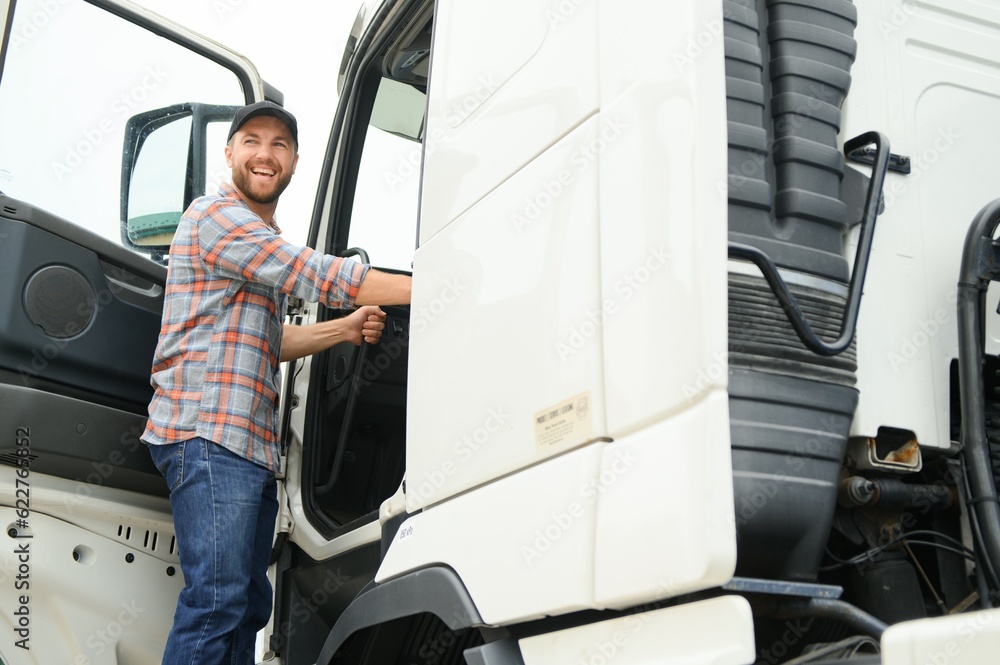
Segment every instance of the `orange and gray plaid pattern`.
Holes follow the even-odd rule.
[[[233,186],[225,183],[217,196],[205,196],[193,201],[179,223],[171,248],[161,330],[152,368],[151,383],[155,391],[143,440],[152,445],[176,443],[200,436],[275,472],[279,470],[277,426],[280,377],[279,356],[287,294],[340,309],[352,306],[368,267],[352,260],[335,257],[285,242],[278,228],[264,223],[247,205]]]

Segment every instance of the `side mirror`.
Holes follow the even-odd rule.
[[[224,158],[224,148],[229,125],[238,106],[184,103],[142,113],[130,118],[126,126],[123,152],[120,215],[122,244],[132,250],[150,254],[152,259],[164,264],[175,231],[183,213],[192,200],[206,193],[229,175]]]

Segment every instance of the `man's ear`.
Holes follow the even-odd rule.
[[[294,175],[299,158],[299,154],[296,152],[295,156],[294,156],[292,165],[291,169],[291,173]]]
[[[232,148],[228,143],[225,147],[225,155],[227,166],[228,168],[232,168],[233,164],[232,163]]]

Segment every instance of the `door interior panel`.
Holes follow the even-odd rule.
[[[368,346],[360,368],[355,368],[358,361],[357,347],[347,342],[328,349],[324,361],[315,365],[323,376],[313,384],[322,387],[317,399],[322,406],[316,412],[319,437],[309,439],[323,442],[312,450],[313,483],[309,507],[323,523],[320,527],[332,532],[363,517],[375,515],[382,502],[397,491],[403,476],[405,461],[406,390],[408,357],[409,311],[407,307],[382,307],[387,314],[386,327],[379,344]],[[339,445],[345,446],[335,482],[329,482]]]
[[[0,278],[5,286],[0,292],[0,392],[4,406],[0,413],[1,431],[31,430],[32,470],[88,482],[164,495],[163,481],[138,438],[145,423],[146,407],[151,396],[150,369],[159,329],[166,269],[80,227],[24,203],[0,195]],[[0,461],[8,462],[14,439],[13,435],[0,442]]]

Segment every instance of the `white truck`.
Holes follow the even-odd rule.
[[[991,161],[1000,153],[1000,6],[971,0],[672,0],[384,0],[363,6],[340,61],[316,64],[316,85],[339,86],[341,94],[315,199],[309,244],[414,276],[412,306],[388,308],[388,334],[373,348],[338,347],[285,368],[282,391],[284,463],[272,569],[276,594],[272,624],[261,637],[261,660],[274,664],[583,665],[806,663],[982,665],[1000,654],[1000,336],[996,292],[1000,182]],[[221,149],[233,109],[254,99],[282,99],[243,57],[124,0],[11,0],[0,5],[3,34],[0,80],[0,451],[0,664],[158,664],[182,580],[165,485],[140,442],[172,231],[188,202],[226,177]],[[292,303],[290,321],[310,322],[340,315],[309,303]]]

